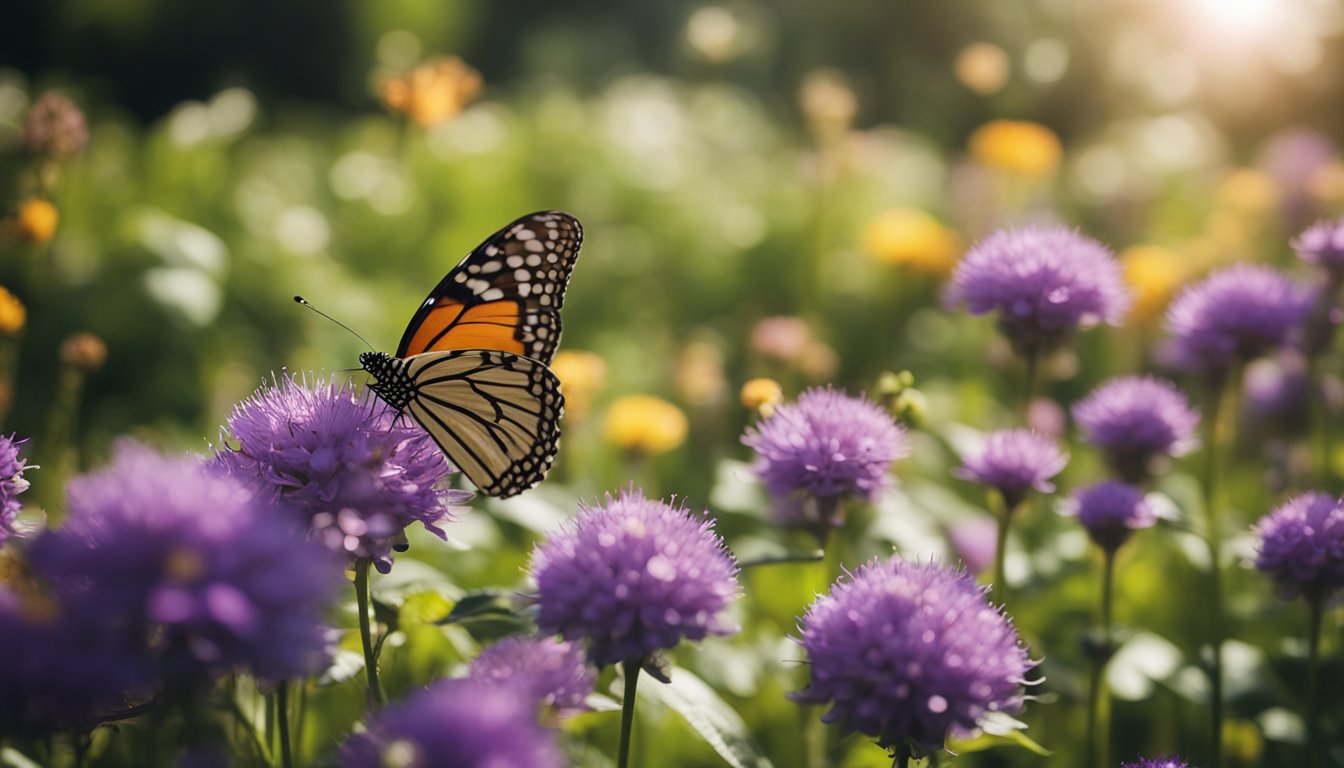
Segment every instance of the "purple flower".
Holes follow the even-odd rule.
[[[747,430],[741,441],[756,452],[753,470],[771,493],[778,518],[786,524],[830,527],[842,524],[835,511],[840,501],[852,497],[871,502],[891,481],[888,473],[892,462],[908,455],[911,449],[905,432],[882,407],[863,398],[850,397],[829,388],[815,388],[804,391],[795,403],[779,405],[771,415]]]
[[[1103,322],[1118,326],[1133,299],[1123,280],[1122,271],[1111,251],[1100,243],[1066,227],[1033,227],[1015,230],[998,230],[980,241],[959,261],[946,297],[951,304],[964,304],[973,315],[999,311],[998,326],[1020,355],[1028,358],[1062,345],[1076,329]]]
[[[559,634],[570,641],[588,640],[588,658],[598,666],[628,661],[642,661],[657,650],[673,648],[682,638],[697,640],[711,634],[731,634],[737,628],[717,615],[739,594],[735,561],[714,531],[711,517],[663,502],[646,499],[641,490],[630,488],[594,507],[582,506],[572,524],[535,548],[529,567],[539,591],[538,627],[545,633]]]
[[[88,141],[88,130],[84,115],[69,99],[59,93],[49,92],[44,94],[29,108],[22,127],[23,140],[28,150],[35,154],[46,155],[56,159],[62,159],[78,153]]]
[[[103,470],[69,482],[67,524],[38,538],[30,549],[30,561],[37,573],[53,583],[63,611],[106,631],[107,643],[126,641],[148,653],[163,675],[173,678],[211,675],[234,668],[244,668],[265,679],[278,680],[315,672],[326,658],[321,614],[334,589],[340,587],[339,565],[321,546],[305,541],[292,517],[253,497],[240,483],[212,472],[196,457],[169,458],[126,440],[117,444],[111,464]]]
[[[1314,602],[1325,600],[1344,585],[1344,506],[1334,498],[1322,493],[1307,493],[1285,503],[1261,519],[1253,528],[1260,544],[1255,566],[1275,579],[1280,597],[1286,600],[1302,595]]]
[[[495,686],[477,680],[442,680],[380,711],[370,723],[367,732],[350,738],[340,749],[339,762],[345,768],[380,768],[391,765],[424,768],[443,766],[454,768],[501,768],[505,766],[527,766],[531,768],[559,768],[564,764],[553,734],[537,724],[535,704],[522,691],[510,686]]]
[[[1183,759],[1175,757],[1167,757],[1163,756],[1158,758],[1141,758],[1134,762],[1126,763],[1122,764],[1121,768],[1191,768]]]
[[[19,451],[28,440],[18,440],[12,435],[8,437],[0,437],[0,547],[11,537],[24,537],[27,533],[15,524],[15,519],[22,506],[17,497],[29,488],[29,483],[23,476],[28,461],[19,457]]]
[[[1338,279],[1344,276],[1340,274],[1344,269],[1344,217],[1318,222],[1301,233],[1291,244],[1293,248],[1302,260],[1324,268]]]
[[[353,558],[371,558],[381,573],[390,570],[393,550],[405,550],[405,527],[416,521],[441,538],[447,538],[439,524],[454,519],[454,507],[472,496],[468,491],[446,489],[445,479],[453,469],[427,432],[397,415],[378,398],[357,397],[348,385],[284,378],[236,407],[228,421],[228,430],[240,446],[218,453],[217,463],[261,492],[301,511],[314,537],[336,551]]]
[[[467,677],[492,686],[517,685],[534,701],[563,711],[586,709],[586,698],[594,691],[595,678],[580,645],[547,637],[528,637],[516,636],[503,639],[486,648],[471,664]]]
[[[1251,425],[1276,434],[1291,434],[1305,431],[1309,425],[1312,398],[1316,396],[1308,378],[1306,357],[1298,350],[1285,348],[1275,356],[1254,360],[1246,366],[1243,377],[1243,404],[1244,414]]]
[[[1134,530],[1151,527],[1156,524],[1156,514],[1139,489],[1125,483],[1116,481],[1105,481],[1083,489],[1076,494],[1073,505],[1078,519],[1094,542],[1103,549],[1113,553],[1127,540]]]
[[[879,746],[890,749],[903,744],[922,754],[941,748],[948,734],[968,732],[992,711],[1016,712],[1023,706],[1025,677],[1032,664],[1010,620],[988,602],[983,589],[969,574],[930,563],[910,563],[894,557],[886,561],[871,561],[835,584],[828,594],[817,599],[802,618],[800,644],[806,649],[812,677],[808,686],[791,697],[801,703],[832,705],[821,720],[839,724],[845,733],[857,731],[875,739]]]
[[[89,623],[84,616],[63,609],[47,595],[17,594],[0,585],[0,737],[37,737],[62,728],[88,728],[98,715],[123,707],[130,692],[146,687],[150,675],[143,658],[134,645]]]
[[[1177,367],[1204,371],[1218,377],[1236,360],[1246,361],[1285,343],[1290,333],[1306,316],[1314,300],[1312,291],[1291,281],[1272,268],[1257,264],[1241,263],[1215,271],[1202,281],[1186,287],[1167,309],[1166,326],[1171,339],[1164,355]]]
[[[1150,376],[1125,376],[1108,380],[1072,407],[1072,411],[1087,440],[1100,448],[1109,466],[1126,481],[1139,482],[1151,476],[1157,459],[1185,455],[1196,443],[1194,434],[1199,422],[1199,414],[1190,405],[1184,393],[1169,381]]]
[[[1025,429],[1007,429],[990,433],[979,451],[964,458],[962,467],[955,472],[956,476],[996,490],[1001,494],[1007,510],[1011,511],[1021,504],[1032,489],[1045,493],[1053,491],[1055,486],[1049,481],[1067,466],[1068,455],[1062,452],[1050,438]]]
[[[975,516],[956,522],[947,531],[950,544],[966,570],[974,574],[982,572],[995,562],[998,522],[985,516]]]

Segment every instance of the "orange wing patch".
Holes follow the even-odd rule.
[[[413,335],[405,353],[406,357],[432,351],[463,349],[477,349],[496,350],[524,354],[524,343],[517,338],[520,319],[520,309],[517,301],[505,300],[487,302],[468,307],[458,302],[444,299],[427,313]]]

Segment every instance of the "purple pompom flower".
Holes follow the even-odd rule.
[[[1141,758],[1137,761],[1122,764],[1121,768],[1191,768],[1184,760],[1177,757],[1168,757],[1164,756],[1156,758]]]
[[[20,449],[28,440],[18,440],[12,435],[8,437],[0,437],[0,547],[11,537],[22,537],[27,533],[15,524],[15,519],[22,506],[17,497],[29,488],[29,482],[22,476],[27,466],[27,460],[19,457]]]
[[[1139,489],[1125,483],[1116,481],[1105,481],[1083,489],[1076,494],[1072,505],[1079,522],[1087,531],[1091,539],[1104,550],[1113,554],[1135,530],[1151,527],[1156,524],[1156,514]]]
[[[1245,362],[1285,343],[1293,329],[1306,318],[1315,298],[1311,290],[1293,282],[1272,268],[1257,264],[1241,263],[1215,271],[1202,281],[1186,287],[1167,309],[1166,326],[1172,338],[1163,354],[1177,367],[1204,371],[1217,381],[1235,361]]]
[[[129,441],[117,444],[111,464],[101,471],[73,479],[69,484],[67,524],[38,538],[29,551],[34,571],[52,583],[63,610],[106,632],[107,642],[120,642],[123,636],[149,653],[160,673],[172,679],[208,676],[239,667],[273,681],[314,673],[325,660],[322,612],[341,582],[338,563],[323,547],[307,541],[292,516],[255,497],[242,484],[209,470],[205,462],[195,457],[169,458]]]
[[[1052,439],[1026,429],[1007,429],[990,433],[979,451],[964,458],[962,467],[955,472],[956,476],[996,490],[1001,494],[1006,508],[1010,512],[1022,503],[1031,489],[1046,493],[1054,490],[1051,479],[1065,468],[1069,456],[1060,450]]]
[[[263,388],[235,408],[226,426],[239,448],[222,450],[216,460],[220,466],[265,494],[301,511],[313,535],[333,550],[353,558],[369,558],[384,574],[391,568],[393,549],[405,549],[405,528],[416,521],[441,538],[447,537],[439,525],[454,519],[454,508],[472,496],[469,492],[445,488],[451,465],[426,431],[397,415],[379,399],[356,395],[348,385],[284,378],[272,386]]]
[[[1292,247],[1303,261],[1319,266],[1328,271],[1335,280],[1344,279],[1344,216],[1337,219],[1320,221],[1308,228],[1292,241]]]
[[[571,641],[587,640],[588,658],[597,666],[630,661],[642,661],[657,651],[674,647],[682,638],[697,640],[711,634],[731,634],[737,628],[718,616],[739,593],[736,563],[714,531],[711,517],[663,502],[646,499],[642,491],[631,488],[607,497],[603,506],[581,506],[572,524],[535,548],[529,566],[539,591],[538,627],[545,633],[559,634]]]
[[[998,326],[1020,356],[1030,359],[1064,344],[1076,329],[1103,322],[1118,326],[1133,299],[1123,280],[1122,270],[1111,251],[1099,242],[1067,228],[1055,226],[996,231],[979,242],[959,261],[946,297],[951,304],[964,304],[973,315],[999,311]]]
[[[785,524],[814,527],[824,531],[844,523],[839,514],[839,503],[850,497],[872,502],[891,482],[889,474],[891,463],[910,454],[910,448],[905,431],[883,408],[865,398],[852,397],[828,388],[814,388],[803,392],[795,403],[779,405],[771,415],[747,430],[741,441],[757,453],[753,468],[772,496],[777,517]]]
[[[1161,458],[1182,456],[1196,445],[1195,433],[1200,419],[1198,412],[1191,407],[1185,394],[1169,381],[1150,376],[1125,376],[1108,380],[1073,406],[1072,411],[1087,441],[1099,447],[1111,469],[1128,482],[1140,482],[1154,475],[1154,463]]]
[[[65,609],[48,596],[32,593],[17,594],[0,585],[0,737],[34,738],[65,728],[90,728],[98,716],[126,706],[128,697],[147,688],[152,675],[139,647],[122,636],[88,622],[88,617]]]
[[[515,685],[524,690],[533,701],[564,711],[586,709],[586,698],[594,691],[595,677],[580,645],[550,637],[528,637],[516,636],[499,640],[484,650],[471,664],[467,677],[492,686]]]
[[[1017,712],[1023,705],[1026,672],[1033,666],[1010,620],[993,606],[970,574],[929,563],[910,563],[894,557],[886,561],[870,561],[834,585],[828,594],[817,599],[802,618],[800,644],[807,650],[811,679],[808,687],[790,696],[801,703],[831,705],[822,720],[840,725],[844,732],[862,732],[887,749],[905,748],[917,755],[940,749],[949,734],[969,732],[991,711]]]
[[[1258,569],[1270,575],[1276,583],[1279,595],[1286,600],[1301,596],[1314,603],[1326,600],[1344,585],[1344,504],[1324,493],[1307,493],[1285,503],[1261,519],[1253,528],[1259,540],[1259,550],[1255,563]]]
[[[339,761],[344,768],[383,768],[390,765],[423,768],[446,765],[455,768],[501,768],[505,766],[527,766],[531,768],[560,768],[564,763],[553,734],[537,724],[535,703],[522,691],[511,686],[496,686],[473,679],[441,681],[381,710],[369,724],[367,732],[352,737],[340,748]]]

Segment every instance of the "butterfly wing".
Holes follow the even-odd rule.
[[[560,338],[561,326],[559,314],[566,287],[582,241],[582,229],[577,219],[563,212],[547,211],[524,215],[489,237],[449,272],[424,301],[406,329],[395,356],[404,358],[428,352],[458,349],[491,349],[511,352],[549,363]]]
[[[410,382],[407,412],[431,435],[447,456],[483,494],[502,498],[518,494],[539,482],[549,469],[556,454],[563,403],[558,380],[546,366],[536,360],[509,352],[473,349],[437,351],[416,355],[400,362]]]

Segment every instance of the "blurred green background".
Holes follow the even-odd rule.
[[[879,373],[909,369],[927,400],[899,494],[860,518],[854,557],[890,551],[955,559],[947,532],[982,515],[979,493],[949,476],[970,433],[1012,423],[1019,373],[990,321],[943,308],[939,289],[963,248],[1000,225],[1047,221],[1078,226],[1118,251],[1140,300],[1124,328],[1090,331],[1050,362],[1045,393],[1065,406],[1110,375],[1148,369],[1164,304],[1178,285],[1217,265],[1245,258],[1296,268],[1287,241],[1313,219],[1344,212],[1344,7],[1333,0],[1149,0],[897,3],[862,0],[700,3],[537,2],[48,0],[8,8],[0,32],[0,202],[7,217],[0,281],[27,309],[26,323],[5,338],[10,409],[4,429],[34,436],[45,474],[33,476],[35,495],[58,509],[61,473],[97,463],[114,437],[130,432],[173,447],[206,451],[231,407],[272,375],[353,367],[361,343],[290,301],[298,293],[388,351],[425,293],[478,241],[523,212],[559,207],[582,220],[587,237],[566,301],[564,349],[595,352],[562,364],[571,407],[556,476],[526,503],[489,506],[490,518],[461,524],[473,551],[446,553],[419,539],[414,547],[458,588],[516,584],[531,540],[584,499],[632,480],[716,511],[732,546],[751,553],[789,543],[770,529],[738,438],[752,414],[737,403],[739,386],[756,375],[779,379],[789,397],[818,382],[874,393]],[[1168,583],[1199,583],[1197,543],[1178,530],[1122,560],[1121,619],[1145,629],[1138,662],[1118,665],[1117,740],[1127,751],[1197,749],[1202,741],[1196,654],[1201,631],[1192,600],[1156,600]],[[1033,735],[1069,764],[1081,725],[1079,633],[1092,615],[1096,572],[1082,534],[1042,505],[1021,531],[1016,615],[1052,683],[1027,713]],[[818,583],[786,568],[745,578],[755,618],[739,640],[708,642],[698,670],[737,705],[778,765],[787,766],[798,715],[781,694],[803,684],[787,634]],[[1293,750],[1292,696],[1302,648],[1286,642],[1306,621],[1245,571],[1232,610],[1242,631],[1232,735],[1240,765],[1275,765]],[[1248,524],[1302,482],[1299,435],[1271,417],[1266,438],[1242,445],[1238,520]],[[29,105],[50,89],[67,95],[88,115],[89,145],[75,157],[45,166],[24,150],[21,127]],[[446,107],[425,125],[389,103],[388,83],[440,55],[458,56],[481,76],[478,94],[458,75],[427,83],[415,98]],[[87,374],[77,415],[63,404],[61,340],[87,330],[107,343],[106,365]],[[716,765],[713,753],[664,722],[647,765]],[[465,638],[445,651],[438,627],[409,629],[417,672],[442,671],[470,650]],[[1100,478],[1100,462],[1077,444],[1062,490]],[[1164,490],[1197,518],[1190,467],[1179,467]],[[24,205],[50,199],[60,219],[53,232],[25,226]],[[629,394],[653,394],[673,404],[686,424],[642,405],[608,412]],[[965,759],[972,766],[1045,764],[1013,750]],[[356,715],[357,689],[333,709],[331,733],[340,733]],[[882,765],[874,747],[849,738],[850,765]]]

